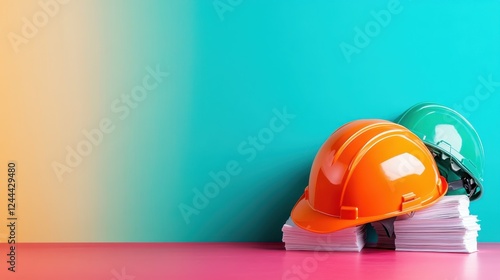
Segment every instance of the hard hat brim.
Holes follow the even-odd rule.
[[[308,202],[305,198],[305,195],[302,195],[292,210],[291,217],[294,223],[299,227],[303,229],[311,232],[320,233],[329,233],[343,229],[371,222],[373,219],[372,217],[366,218],[361,218],[350,220],[342,219],[321,213],[316,211],[311,208]]]
[[[483,179],[480,177],[476,176],[477,172],[473,168],[472,163],[466,159],[462,160],[461,160],[457,157],[456,153],[451,153],[447,151],[441,147],[432,143],[426,142],[425,141],[425,145],[430,149],[433,149],[445,154],[447,156],[452,158],[457,165],[474,179],[479,188],[470,198],[470,202],[478,199],[482,196],[483,188]]]
[[[426,199],[423,204],[415,205],[415,207],[409,208],[403,211],[399,211],[396,213],[388,213],[385,215],[379,216],[359,217],[356,219],[341,219],[340,217],[336,217],[319,212],[310,207],[309,203],[303,194],[294,207],[291,212],[291,220],[299,227],[310,232],[321,233],[330,233],[347,228],[381,220],[409,213],[416,210],[420,210],[432,205],[441,199],[446,193],[448,188],[448,184],[443,176],[439,176],[440,183],[438,185],[439,190],[434,195],[439,196],[434,199]]]

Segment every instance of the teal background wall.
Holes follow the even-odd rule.
[[[500,242],[500,229],[497,220],[500,179],[496,171],[500,154],[499,144],[500,70],[500,1],[295,1],[253,1],[237,0],[191,1],[108,1],[97,9],[100,20],[99,29],[103,53],[100,103],[107,105],[141,80],[145,67],[158,65],[170,74],[159,90],[145,100],[93,155],[96,166],[94,175],[102,186],[95,199],[98,213],[93,230],[93,241],[281,241],[281,227],[307,183],[309,169],[318,148],[335,129],[346,122],[362,118],[393,119],[416,102],[433,101],[455,108],[472,122],[482,138],[486,152],[485,189],[483,198],[472,204],[471,211],[479,216],[482,228],[478,241]],[[481,83],[479,77],[492,80],[487,96],[476,97],[475,90]],[[199,195],[206,189],[209,197]]]

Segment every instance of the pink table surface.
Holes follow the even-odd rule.
[[[391,250],[365,249],[360,253],[348,252],[314,252],[284,251],[282,243],[109,243],[75,244],[18,244],[16,258],[16,273],[7,271],[6,243],[1,245],[0,279],[45,279],[62,280],[95,279],[118,280],[165,279],[250,279],[254,280],[271,279],[297,280],[310,279],[500,279],[500,243],[479,243],[479,252],[471,254],[449,253],[396,252]]]

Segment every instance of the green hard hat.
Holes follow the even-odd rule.
[[[483,189],[483,181],[484,149],[481,141],[476,131],[470,123],[460,114],[451,108],[441,105],[433,103],[420,103],[411,107],[400,116],[395,122],[406,127],[420,138],[426,145],[434,156],[437,165],[442,176],[445,177],[449,184],[448,195],[461,194],[467,194],[471,200],[475,200],[481,196]]]

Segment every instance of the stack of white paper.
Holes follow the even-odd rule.
[[[384,249],[395,249],[395,237],[394,233],[390,238],[388,235],[382,224],[377,222],[375,222],[371,223],[377,234],[378,240],[377,238],[377,243],[371,245],[370,247],[372,247]]]
[[[463,195],[445,196],[438,202],[435,205],[414,213],[413,217],[407,216],[401,216],[394,222],[394,229],[396,238],[395,242],[396,250],[401,251],[424,251],[447,252],[460,252],[471,253],[477,251],[477,238],[480,228],[477,217],[469,214],[469,200],[467,196]]]
[[[365,246],[365,236],[366,234],[364,225],[349,228],[325,234],[322,234],[310,232],[296,226],[290,218],[289,218],[282,228],[283,236],[283,240],[286,250],[299,250],[322,251],[354,251],[359,252]]]

